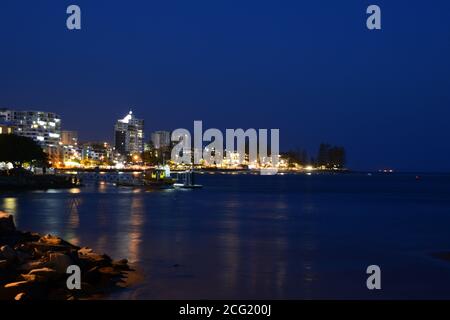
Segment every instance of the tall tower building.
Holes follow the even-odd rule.
[[[170,147],[171,143],[171,133],[168,131],[156,131],[151,134],[151,139],[153,146],[155,149],[159,149],[163,148]]]
[[[136,153],[142,153],[144,148],[144,120],[138,119],[133,115],[131,110],[124,118],[117,121],[115,125],[115,150],[121,155],[128,155]]]

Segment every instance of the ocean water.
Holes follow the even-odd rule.
[[[115,293],[108,298],[133,299],[389,299],[450,298],[450,262],[433,258],[433,253],[450,251],[450,175],[422,175],[417,181],[416,174],[355,174],[279,175],[275,176],[206,174],[197,176],[197,182],[205,186],[201,190],[183,190],[145,191],[104,184],[90,185],[79,189],[10,193],[0,195],[0,210],[13,214],[19,229],[55,234],[81,246],[88,246],[116,258],[128,258],[142,279],[130,287]],[[366,288],[366,267],[375,264],[381,267],[381,290],[371,291]]]

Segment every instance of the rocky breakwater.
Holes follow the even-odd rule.
[[[95,253],[92,249],[78,247],[58,237],[50,235],[41,235],[37,233],[17,231],[12,216],[0,211],[0,299],[13,299],[17,300],[36,299],[80,299],[98,297],[120,286],[130,269],[127,260],[113,261],[108,255]],[[81,273],[81,289],[68,289],[67,280],[71,274],[67,274],[67,268],[72,265],[79,266]]]

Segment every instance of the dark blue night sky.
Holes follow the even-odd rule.
[[[82,140],[112,140],[114,122],[131,109],[146,121],[146,134],[158,129],[192,128],[193,120],[203,120],[205,128],[280,128],[282,150],[301,146],[315,153],[320,142],[343,145],[347,148],[350,168],[375,169],[390,167],[400,170],[450,171],[450,2],[443,0],[428,1],[394,0],[386,1],[328,0],[300,1],[266,0],[118,1],[83,0],[61,1],[42,0],[34,1],[1,0],[0,8],[0,107],[53,111],[61,114],[64,129],[78,130]],[[382,31],[369,31],[366,27],[366,7],[375,3],[382,8]],[[75,3],[82,8],[82,31],[66,30],[66,7]]]

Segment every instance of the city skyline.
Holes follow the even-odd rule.
[[[74,134],[76,137],[68,137],[65,139],[73,139],[78,141],[82,143],[91,142],[106,142],[112,144],[115,142],[115,137],[114,133],[104,139],[93,139],[85,135],[81,129],[77,128],[68,128],[64,126],[64,119],[57,112],[49,111],[44,108],[14,108],[10,107],[0,106],[0,121],[4,121],[6,123],[14,123],[3,113],[28,113],[41,114],[51,114],[58,118],[58,130],[61,134],[60,139],[63,144],[66,144],[62,141],[64,140],[63,133],[70,134]],[[159,130],[149,129],[145,135],[144,144],[152,141],[153,134],[159,134],[164,133],[171,132],[171,130]],[[77,137],[80,132],[85,138],[81,140]],[[128,108],[130,114],[132,112],[132,108]],[[112,124],[113,128],[116,125]],[[33,138],[32,134],[29,136]],[[170,135],[169,138],[170,141]]]

